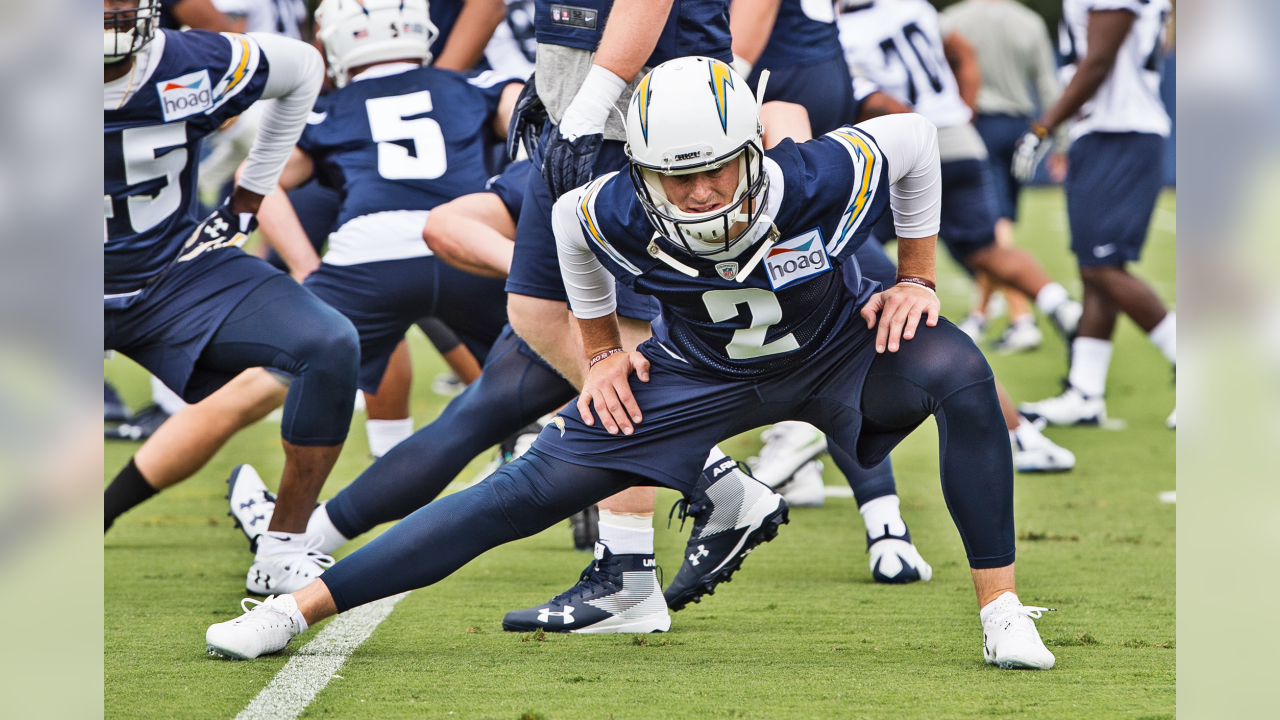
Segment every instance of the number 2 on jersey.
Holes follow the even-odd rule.
[[[445,141],[439,123],[433,119],[419,116],[434,110],[430,92],[426,90],[405,95],[366,99],[366,107],[372,138],[378,145],[378,172],[384,178],[390,180],[439,178],[446,172],[447,166]],[[399,142],[409,141],[414,149],[413,154]]]
[[[746,288],[731,290],[713,290],[703,294],[704,304],[713,322],[724,322],[739,316],[738,304],[747,304],[751,317],[751,324],[748,328],[736,329],[725,350],[730,359],[749,359],[793,351],[799,347],[794,335],[790,333],[769,343],[765,342],[769,328],[782,320],[782,308],[774,293],[760,288]]]

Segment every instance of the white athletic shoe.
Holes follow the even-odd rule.
[[[317,535],[305,536],[305,542],[301,542],[299,547],[288,552],[266,555],[258,555],[247,573],[246,588],[248,592],[261,595],[292,593],[300,590],[308,585],[335,563],[334,558],[318,550],[324,539]]]
[[[874,541],[868,539],[869,545],[868,549],[870,569],[875,582],[883,584],[904,584],[919,581],[931,581],[932,571],[931,566],[925,561],[911,541],[909,531],[903,537],[886,535]]]
[[[970,313],[957,327],[971,338],[975,344],[979,343],[982,339],[986,329],[987,323],[985,316],[975,313]]]
[[[1072,469],[1077,461],[1072,452],[1059,446],[1039,432],[1033,423],[1024,420],[1024,425],[1011,434],[1015,468],[1020,472],[1060,472]]]
[[[1170,429],[1176,429],[1176,406],[1175,408],[1166,419],[1166,426]]]
[[[246,660],[281,651],[287,647],[291,639],[307,630],[307,625],[291,595],[270,596],[263,602],[247,598],[241,601],[243,615],[236,619],[212,625],[206,631],[206,650],[210,655],[235,660]],[[256,607],[248,608],[246,603],[252,603]]]
[[[1039,328],[1032,322],[1024,322],[1009,326],[995,343],[993,348],[998,354],[1007,355],[1019,352],[1032,350],[1038,347],[1043,341],[1043,335]]]
[[[1072,386],[1060,395],[1037,402],[1020,403],[1019,411],[1030,420],[1042,419],[1054,425],[1101,424],[1106,421],[1105,401],[1102,397],[1088,398]]]
[[[226,497],[230,503],[228,515],[233,518],[237,527],[243,531],[250,544],[250,551],[256,553],[258,536],[267,531],[273,515],[276,498],[267,488],[259,475],[251,465],[243,464],[234,468],[227,480],[228,490]]]
[[[767,428],[762,432],[761,437],[765,444],[757,458],[750,458],[748,462],[756,479],[772,488],[777,488],[787,481],[804,465],[827,450],[827,440],[824,434],[808,423],[797,421],[784,421]]]
[[[1060,304],[1049,317],[1051,321],[1066,340],[1074,337],[1077,331],[1079,322],[1083,312],[1083,306],[1078,300],[1067,300]]]
[[[1002,669],[1031,669],[1046,670],[1052,668],[1056,658],[1044,645],[1033,621],[1051,609],[1022,605],[1015,593],[1006,592],[983,608],[980,614],[984,635],[983,651],[986,662]]]
[[[790,507],[821,507],[825,501],[825,486],[822,475],[824,466],[820,460],[811,460],[794,473],[791,478],[784,482],[778,490]]]

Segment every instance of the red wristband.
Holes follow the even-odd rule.
[[[901,284],[905,283],[918,285],[936,293],[936,284],[928,279],[916,276],[899,276],[895,279],[897,284]]]
[[[600,353],[591,358],[589,362],[589,368],[592,367],[599,362],[617,353],[623,352],[623,348],[614,348]]]

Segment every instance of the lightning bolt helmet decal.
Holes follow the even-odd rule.
[[[717,105],[717,109],[723,129],[727,135],[728,116],[727,105],[728,90],[734,87],[734,81],[729,67],[721,61],[713,59],[708,62],[710,73],[710,84]]]

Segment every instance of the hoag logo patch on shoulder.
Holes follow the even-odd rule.
[[[213,108],[213,87],[207,70],[200,70],[180,77],[155,83],[162,109],[165,123],[188,117]]]
[[[764,261],[771,285],[775,291],[801,280],[831,270],[831,265],[819,228],[809,231],[781,242],[770,250]]]

